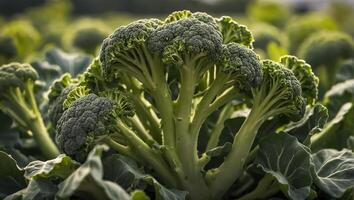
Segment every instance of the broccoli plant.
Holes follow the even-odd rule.
[[[291,56],[283,57],[279,62],[268,60],[260,60],[258,56],[252,49],[253,36],[246,27],[237,23],[229,17],[213,18],[205,13],[182,11],[172,13],[163,21],[156,19],[140,20],[117,29],[103,42],[99,56],[99,60],[95,60],[71,91],[67,93],[60,118],[56,121],[57,129],[56,140],[61,151],[81,162],[85,160],[88,153],[96,144],[103,143],[120,153],[133,159],[151,169],[156,176],[169,187],[187,191],[190,199],[220,199],[236,181],[243,179],[246,169],[254,158],[251,152],[257,152],[258,147],[255,143],[260,127],[272,118],[281,117],[289,121],[297,121],[303,118],[307,106],[312,107],[316,101],[318,80],[312,72],[311,67],[303,61]],[[212,134],[206,138],[202,138],[201,134],[212,114],[217,116],[219,125],[231,117],[227,113],[236,112],[240,109],[248,109],[248,114],[241,127],[233,133],[235,137],[230,141],[229,150],[220,164],[209,168],[212,157],[222,148],[220,125],[210,129]],[[199,146],[200,140],[208,140],[205,149]],[[267,179],[266,184],[274,184],[274,178]],[[281,190],[279,188],[269,196]],[[302,151],[306,156],[308,151]]]
[[[313,35],[304,41],[304,43],[300,46],[298,54],[314,67],[315,71],[320,77],[322,81],[321,84],[324,89],[328,89],[335,83],[336,79],[336,75],[339,70],[342,62],[346,60],[354,57],[354,43],[352,38],[348,35],[344,33],[338,32],[321,32]]]
[[[59,152],[55,144],[49,136],[35,99],[34,88],[35,81],[38,77],[37,73],[29,64],[12,63],[4,65],[0,67],[0,107],[3,112],[10,116],[19,128],[26,132],[35,139],[43,154],[48,158],[53,158],[57,156]]]

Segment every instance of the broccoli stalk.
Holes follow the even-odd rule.
[[[45,157],[50,158],[56,157],[59,153],[58,149],[50,137],[48,133],[37,105],[34,93],[34,82],[38,76],[37,72],[28,64],[11,63],[10,64],[4,65],[0,67],[0,92],[1,90],[0,99],[0,108],[13,119],[17,126],[25,131],[34,138]]]
[[[172,187],[188,191],[190,199],[218,199],[242,174],[246,159],[250,152],[259,127],[269,118],[283,114],[290,120],[299,120],[303,115],[306,104],[312,105],[317,96],[317,87],[318,81],[307,64],[294,57],[284,57],[280,62],[268,61],[260,61],[257,55],[252,49],[252,35],[245,26],[239,25],[229,17],[216,19],[204,13],[192,13],[188,11],[173,12],[164,22],[154,19],[140,20],[119,28],[104,40],[99,57],[84,74],[78,89],[74,89],[67,96],[66,109],[57,123],[57,141],[62,151],[80,161],[84,160],[89,150],[97,143],[105,143],[115,150],[136,160],[156,173],[163,182]],[[251,112],[234,139],[231,151],[219,167],[207,170],[206,166],[210,160],[207,151],[217,147],[224,123],[235,111],[233,100],[241,101],[243,106],[251,106]],[[210,115],[220,113],[216,125],[213,129],[206,150],[198,149],[198,142],[202,126]]]

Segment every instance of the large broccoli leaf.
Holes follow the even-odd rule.
[[[256,158],[255,163],[257,165],[266,173],[272,175],[278,182],[283,193],[291,199],[296,200],[305,199],[309,196],[312,183],[310,168],[311,165],[309,149],[300,143],[296,138],[285,133],[280,133],[278,134],[273,134],[261,140],[259,145],[260,150]]]
[[[139,189],[145,189],[150,186],[154,191],[156,200],[183,200],[186,198],[187,192],[182,191],[173,189],[169,189],[165,187],[160,183],[156,179],[150,175],[146,174],[142,169],[138,167],[137,163],[129,158],[116,154],[115,154],[108,157],[103,161],[104,165],[104,169],[105,173],[104,178],[112,181],[117,183],[123,187],[128,190]]]
[[[84,198],[91,198],[93,197],[97,199],[108,200],[114,200],[118,199],[123,200],[129,200],[130,198],[128,194],[120,186],[113,182],[103,180],[103,167],[101,159],[101,155],[103,151],[107,150],[107,146],[96,146],[90,153],[85,163],[84,163],[73,173],[64,181],[59,185],[59,190],[57,194],[58,198],[68,198],[74,196],[78,196]]]
[[[354,153],[348,150],[344,149],[339,151],[332,149],[324,149],[312,155],[312,159],[314,164],[313,172],[314,182],[320,189],[324,191],[329,195],[335,198],[340,198],[346,191],[348,189],[354,186]]]
[[[18,167],[16,162],[11,156],[4,152],[0,151],[0,198],[2,199],[8,195],[13,193],[25,187],[26,185],[25,178],[24,180],[23,173],[25,172]]]

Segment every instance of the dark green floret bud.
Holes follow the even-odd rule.
[[[186,18],[165,25],[157,28],[151,35],[148,41],[148,48],[155,53],[161,54],[165,63],[178,65],[184,63],[186,60],[195,58],[195,56],[208,58],[211,61],[217,60],[220,55],[222,47],[222,40],[221,33],[215,30],[212,25],[202,22],[195,18]]]
[[[112,102],[108,99],[103,97],[99,97],[94,94],[90,94],[79,99],[72,103],[71,107],[66,110],[58,121],[57,128],[58,133],[56,137],[56,141],[61,151],[74,158],[79,161],[83,161],[86,157],[90,147],[91,143],[93,143],[96,138],[103,135],[107,133],[105,124],[108,117],[112,110],[113,106]]]
[[[233,77],[231,79],[236,79],[236,86],[241,89],[245,90],[249,90],[252,88],[257,86],[262,80],[262,74],[261,63],[258,56],[255,52],[243,45],[233,42],[223,46],[223,54],[221,62],[222,69],[224,73],[229,74]]]
[[[107,38],[103,42],[100,53],[99,58],[105,73],[109,74],[111,70],[110,66],[118,63],[117,60],[121,59],[121,62],[127,63],[131,64],[130,60],[136,60],[140,52],[133,52],[138,54],[136,54],[132,57],[133,53],[129,54],[130,50],[136,50],[144,45],[145,41],[149,38],[151,34],[155,29],[158,26],[163,23],[157,19],[147,19],[145,20],[140,20],[132,23],[126,26],[122,26],[117,29]]]

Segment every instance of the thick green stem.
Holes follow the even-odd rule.
[[[132,158],[138,160],[140,160],[132,151],[130,147],[128,146],[123,145],[115,141],[112,138],[106,137],[100,141],[106,144],[113,149],[120,153],[124,155]]]
[[[27,81],[25,88],[25,93],[23,93],[18,87],[13,90],[10,89],[8,97],[9,103],[12,105],[10,109],[5,108],[12,117],[18,122],[19,122],[23,129],[27,129],[31,134],[38,145],[43,154],[46,158],[50,159],[54,158],[59,155],[59,151],[53,141],[50,137],[48,133],[42,118],[35,99],[33,92],[33,81]]]
[[[213,83],[208,89],[203,97],[199,103],[194,114],[192,123],[191,128],[191,134],[193,135],[197,135],[203,123],[208,116],[207,111],[210,107],[210,105],[216,97],[220,94],[220,90],[223,88],[224,84],[228,77],[228,76],[222,73],[220,73],[220,75],[216,77],[216,78]]]
[[[185,62],[188,63],[181,67],[181,79],[179,95],[175,108],[175,121],[176,147],[181,164],[184,176],[180,178],[184,189],[188,191],[191,199],[207,199],[210,197],[208,193],[208,188],[201,172],[202,171],[197,163],[199,158],[198,157],[196,138],[190,133],[191,115],[193,104],[193,98],[196,84],[194,68],[193,69],[194,63]]]
[[[157,142],[153,139],[153,138],[148,132],[143,125],[138,117],[136,115],[130,118],[129,117],[129,122],[130,120],[132,126],[141,139],[146,143],[150,145],[151,145]]]
[[[258,130],[262,123],[259,119],[259,117],[262,113],[261,109],[253,108],[251,112],[245,121],[236,135],[233,144],[231,152],[229,153],[224,162],[220,167],[208,173],[207,177],[209,182],[211,183],[211,187],[213,194],[215,198],[224,194],[234,181],[238,179],[241,174],[242,174],[244,165],[247,159],[248,155],[250,151]]]
[[[28,126],[33,135],[33,136],[35,140],[42,152],[45,157],[49,159],[52,159],[59,155],[59,151],[58,151],[57,147],[52,140],[49,135],[42,119],[39,115],[35,115],[37,116],[28,120]]]

